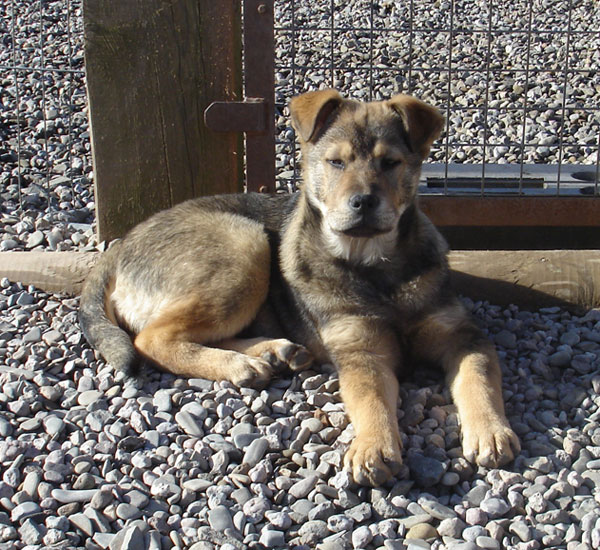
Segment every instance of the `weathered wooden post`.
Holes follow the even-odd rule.
[[[84,0],[84,38],[96,191],[96,203],[99,240],[108,240],[121,236],[126,230],[155,212],[181,201],[198,195],[241,191],[243,183],[243,154],[241,134],[233,132],[215,132],[205,126],[203,118],[206,107],[213,101],[238,101],[242,99],[241,21],[239,0]]]

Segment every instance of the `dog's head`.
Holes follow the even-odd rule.
[[[332,239],[338,238],[341,244],[350,239],[371,239],[394,234],[400,218],[404,210],[414,202],[422,163],[429,153],[430,147],[441,131],[444,120],[437,110],[417,99],[406,95],[397,95],[386,101],[364,103],[344,99],[335,89],[304,93],[292,99],[290,106],[293,126],[299,136],[302,148],[304,189],[309,201],[323,213],[325,229]]]

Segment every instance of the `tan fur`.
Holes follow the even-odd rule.
[[[86,336],[116,367],[131,372],[140,356],[177,375],[222,380],[262,387],[280,368],[301,369],[311,365],[311,355],[321,361],[333,361],[338,368],[341,394],[357,435],[343,461],[360,484],[379,485],[398,472],[401,462],[401,441],[397,418],[398,372],[421,359],[437,362],[444,368],[461,421],[465,457],[484,465],[499,466],[511,460],[520,446],[506,419],[502,400],[500,367],[494,349],[472,324],[463,308],[448,293],[447,245],[428,219],[419,211],[416,196],[421,165],[443,126],[443,117],[431,106],[402,94],[383,102],[361,103],[343,99],[334,89],[294,97],[290,105],[292,121],[301,142],[304,180],[300,194],[292,196],[235,195],[194,199],[155,216],[140,225],[102,259],[83,289],[80,318]]]

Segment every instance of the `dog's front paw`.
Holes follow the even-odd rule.
[[[513,460],[520,450],[520,443],[518,437],[510,427],[507,421],[497,420],[498,421],[482,422],[475,425],[463,425],[462,434],[463,454],[466,459],[481,466],[495,468],[502,466]]]
[[[400,437],[396,434],[388,434],[384,437],[370,436],[357,436],[348,450],[344,458],[344,466],[351,471],[355,482],[361,484],[375,487],[380,485],[399,472],[402,462]]]

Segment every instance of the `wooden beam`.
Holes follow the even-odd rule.
[[[505,305],[513,303],[524,309],[534,309],[550,306],[560,306],[577,312],[593,307],[600,307],[600,250],[512,251],[477,251],[456,251],[450,253],[451,277],[454,289],[458,292],[474,299],[487,300],[494,304]],[[0,276],[51,292],[63,292],[69,294],[78,294],[85,277],[95,262],[100,257],[100,253],[52,252],[2,252],[0,256]]]
[[[498,227],[516,226],[521,227],[568,226],[581,227],[597,227],[600,223],[600,198],[590,197],[530,197],[526,196],[502,197],[470,197],[421,195],[419,199],[419,204],[424,213],[439,227],[493,226]]]
[[[242,100],[240,0],[209,2],[198,0],[84,0],[84,39],[95,178],[96,202],[99,240],[109,240],[121,236],[130,228],[153,213],[195,196],[243,190],[243,148],[241,135],[234,133],[216,133],[204,126],[203,111],[214,100]]]

